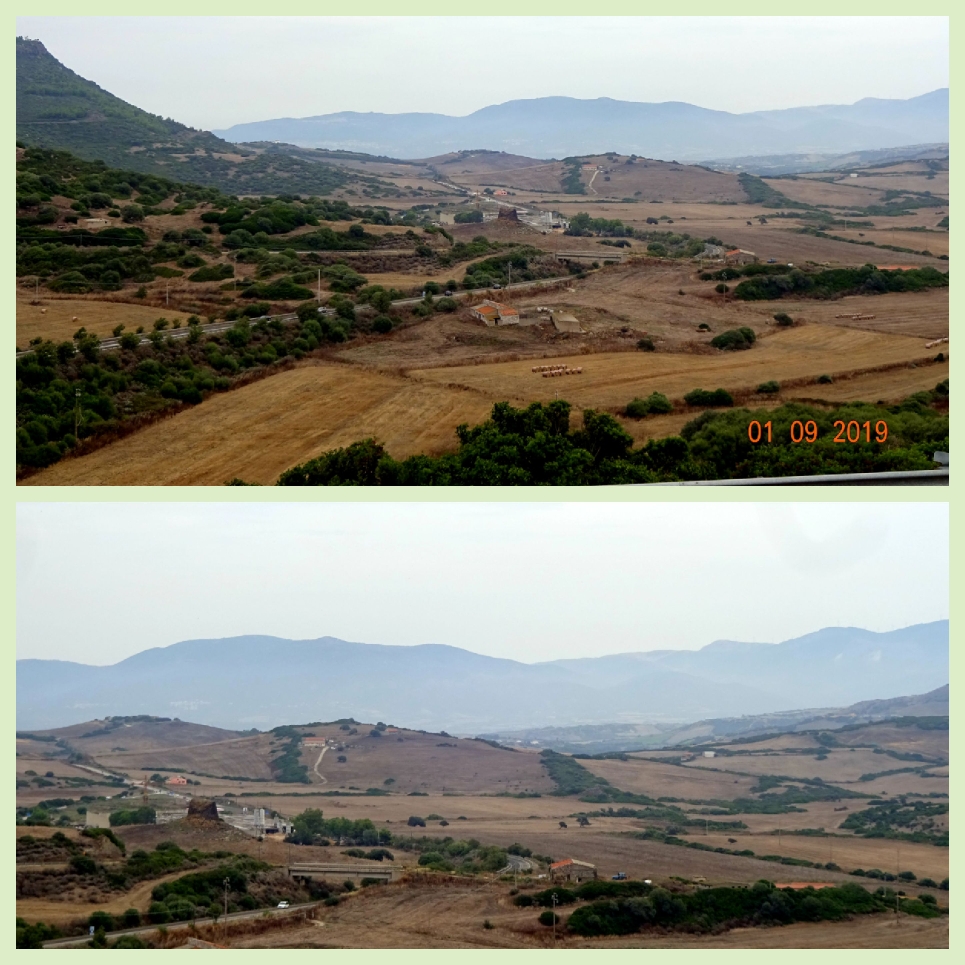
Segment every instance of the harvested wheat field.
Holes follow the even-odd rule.
[[[861,916],[845,923],[799,923],[783,927],[734,929],[714,936],[656,932],[617,937],[587,938],[567,934],[539,925],[534,909],[514,907],[504,886],[481,888],[458,883],[406,884],[369,889],[336,907],[319,910],[315,920],[255,935],[228,937],[229,948],[580,948],[584,949],[637,948],[948,948],[948,917],[927,920],[903,916],[897,927],[893,915]]]
[[[188,313],[117,301],[81,297],[59,298],[46,293],[37,300],[31,293],[18,291],[16,315],[16,345],[21,349],[26,348],[31,339],[38,337],[58,342],[71,339],[81,326],[102,339],[111,337],[113,328],[120,323],[132,331],[141,326],[150,331],[156,319],[163,316],[171,322],[179,321],[186,325]]]
[[[285,469],[328,450],[374,435],[398,458],[421,452],[437,453],[454,447],[456,425],[484,421],[491,409],[491,401],[477,393],[410,381],[404,378],[340,364],[313,361],[238,390],[213,396],[203,403],[83,457],[64,460],[24,481],[33,485],[221,485],[238,475],[248,482],[272,484]]]
[[[949,336],[949,290],[945,288],[915,293],[895,293],[884,296],[856,295],[833,300],[796,299],[783,299],[778,302],[768,302],[765,307],[769,311],[784,311],[798,321],[819,323],[885,333],[920,337],[924,341]],[[934,348],[936,353],[942,348],[947,352],[948,345]],[[866,317],[850,318],[852,314]]]
[[[736,850],[751,849],[758,855],[779,854],[784,857],[820,862],[834,862],[847,871],[860,868],[885,870],[895,873],[897,862],[901,863],[901,870],[913,869],[919,878],[928,876],[937,882],[949,876],[949,850],[931,845],[854,837],[845,832],[831,837],[796,835],[784,832],[780,837],[769,831],[763,833],[733,832],[726,834],[715,833],[705,834],[691,830],[681,835],[686,839],[708,845]],[[786,828],[789,815],[779,816],[771,815],[772,820],[782,818]],[[741,816],[745,823],[752,824],[752,816]],[[789,869],[771,874],[790,874]],[[847,816],[839,813],[838,818]]]
[[[833,376],[930,359],[920,339],[814,325],[776,332],[763,339],[750,351],[706,355],[631,352],[561,357],[555,361],[584,369],[579,376],[545,379],[533,372],[531,361],[411,371],[410,375],[420,381],[453,387],[466,386],[492,399],[525,398],[534,401],[549,401],[558,395],[579,407],[621,407],[633,398],[659,391],[676,400],[695,388],[724,388],[732,391],[751,390],[764,380],[808,380],[825,373]]]
[[[840,403],[854,401],[896,403],[917,392],[933,390],[937,383],[949,377],[948,363],[921,362],[882,371],[856,375],[850,378],[840,379],[830,384],[794,386],[782,391],[778,397],[781,401],[794,401]]]

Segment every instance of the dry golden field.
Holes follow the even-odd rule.
[[[550,401],[558,394],[578,407],[619,407],[631,399],[658,391],[677,401],[693,388],[754,389],[761,381],[811,379],[825,372],[833,377],[875,368],[919,362],[931,357],[919,339],[813,325],[776,332],[761,340],[752,351],[715,355],[625,352],[613,354],[561,356],[558,361],[573,367],[582,366],[583,375],[566,378],[544,379],[532,370],[532,361],[506,362],[482,366],[458,366],[410,371],[410,377],[425,383],[468,387],[492,399],[525,398],[535,401]]]
[[[492,404],[474,392],[418,383],[396,376],[336,363],[307,363],[238,390],[214,396],[198,407],[183,412],[81,458],[65,460],[24,482],[41,485],[220,485],[237,476],[249,482],[272,484],[285,469],[325,451],[372,435],[383,441],[394,455],[403,456],[420,452],[439,452],[455,446],[454,428],[462,422],[475,423],[487,418]]]
[[[317,921],[257,936],[229,939],[228,947],[237,948],[516,948],[645,949],[682,948],[696,949],[869,948],[949,948],[949,922],[947,917],[931,920],[903,918],[898,928],[892,915],[865,916],[852,922],[789,925],[784,927],[735,929],[716,936],[661,935],[651,934],[616,938],[586,939],[560,936],[554,946],[551,930],[535,924],[533,912],[512,907],[504,892],[449,888],[429,889],[403,893],[396,885],[325,912]],[[488,918],[494,927],[486,931],[481,923]],[[437,927],[441,918],[445,930]]]
[[[161,309],[125,301],[105,301],[102,294],[99,298],[84,296],[61,297],[47,293],[36,299],[32,291],[17,290],[16,345],[23,350],[34,337],[48,338],[58,342],[70,339],[81,326],[102,339],[111,337],[113,328],[118,324],[124,324],[130,332],[142,325],[149,333],[155,320],[163,316],[171,322],[179,321],[186,326],[188,313]]]
[[[210,399],[85,456],[69,458],[23,481],[28,484],[219,485],[237,476],[250,482],[273,483],[286,468],[329,450],[373,435],[396,459],[420,452],[435,454],[455,448],[455,426],[483,422],[495,401],[508,400],[516,404],[565,398],[578,410],[587,407],[620,410],[633,398],[659,391],[678,401],[693,388],[723,388],[745,395],[768,378],[784,383],[780,399],[875,400],[901,396],[905,388],[927,389],[946,376],[947,368],[933,363],[920,338],[817,324],[770,332],[750,352],[702,354],[628,351],[565,356],[566,342],[541,342],[531,329],[511,333],[468,325],[447,319],[424,328],[447,349],[466,355],[514,348],[525,360],[416,369],[401,374],[334,362],[307,361],[279,374]],[[677,432],[693,414],[683,411],[653,419],[624,421],[635,440]],[[547,380],[530,370],[541,356],[583,368],[583,375]],[[393,339],[349,350],[344,357],[384,365]],[[426,359],[428,345],[421,343],[423,325],[410,329],[412,359]],[[814,379],[825,372],[835,378],[833,385],[815,385]],[[752,404],[766,406],[775,402],[753,397]]]

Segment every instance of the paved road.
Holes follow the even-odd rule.
[[[261,917],[267,913],[272,916],[283,916],[317,906],[317,901],[292,905],[289,909],[261,909],[232,913],[227,916],[228,922]],[[43,948],[84,947],[89,940],[89,935],[50,940],[41,944]],[[194,925],[207,925],[214,924],[216,919],[208,917],[190,921],[165,923],[163,927],[169,932],[188,928]],[[123,935],[140,935],[152,933],[158,929],[159,925],[149,925],[131,929],[120,930],[108,933],[108,938],[112,941]],[[226,917],[222,916],[218,921],[224,922]]]

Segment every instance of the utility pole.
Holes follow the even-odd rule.
[[[81,390],[78,386],[75,390],[75,431],[74,435],[76,440],[78,436],[80,416],[80,408]]]
[[[166,308],[169,304],[169,283],[166,283],[166,298],[165,300]]]
[[[228,892],[230,880],[226,877],[223,882],[224,888],[224,913],[225,917],[224,922],[224,928],[225,944],[227,944],[228,925],[227,921],[228,909]]]
[[[320,305],[320,297],[321,291],[320,284],[320,278],[321,272],[319,267],[318,271],[317,292],[317,300]]]
[[[553,923],[553,941],[555,947],[556,941],[556,908],[558,900],[558,895],[554,892],[551,899],[552,901]]]

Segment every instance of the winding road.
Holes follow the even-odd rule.
[[[320,753],[316,761],[313,769],[322,784],[327,784],[327,780],[318,770],[320,764],[326,752],[329,748],[329,745],[325,745],[321,749]]]

